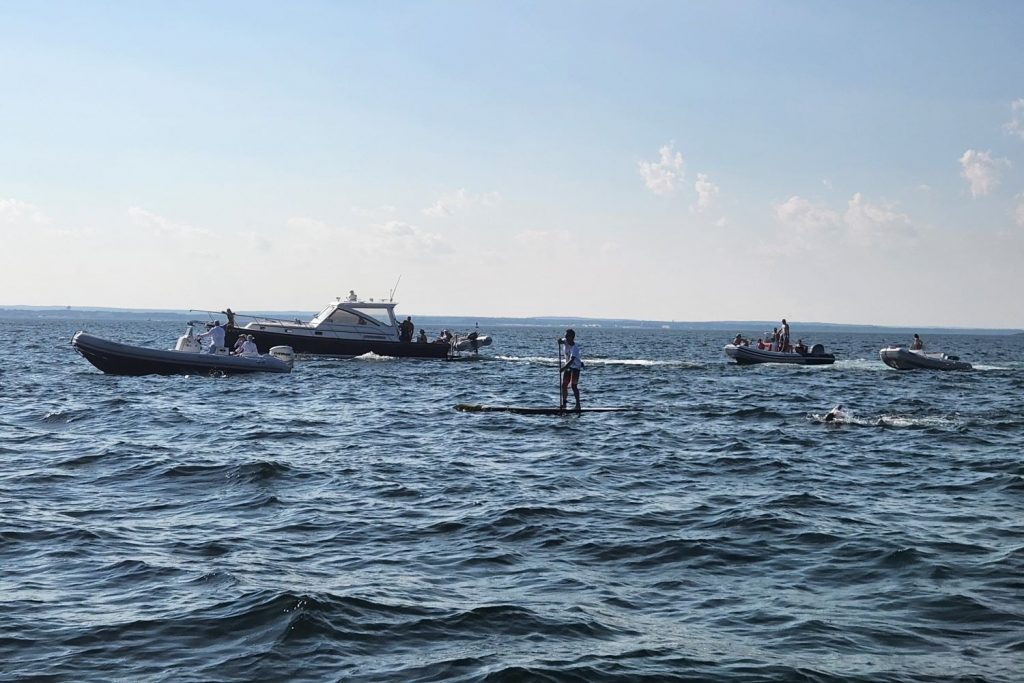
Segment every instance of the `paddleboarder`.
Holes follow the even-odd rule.
[[[560,361],[564,356],[564,363],[561,367],[561,381],[560,410],[566,410],[568,389],[571,384],[575,400],[575,412],[581,411],[580,401],[580,393],[578,387],[579,376],[583,365],[580,346],[575,341],[575,331],[571,328],[566,330],[564,339],[559,339],[560,351]]]

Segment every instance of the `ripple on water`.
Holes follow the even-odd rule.
[[[871,334],[823,333],[820,340],[842,357],[827,368],[737,367],[724,360],[720,332],[581,327],[587,364],[581,385],[589,405],[637,405],[635,413],[558,418],[456,413],[455,402],[549,404],[556,399],[558,325],[502,328],[482,360],[436,363],[367,357],[353,360],[301,358],[289,376],[108,378],[83,362],[66,343],[76,329],[93,328],[114,339],[165,345],[180,333],[179,323],[0,322],[0,342],[14,351],[3,376],[7,405],[0,415],[0,562],[5,604],[0,620],[6,676],[24,680],[681,681],[852,681],[1017,683],[1024,643],[1019,597],[1024,589],[1024,466],[1018,456],[1024,446],[1024,338],[928,337],[984,368],[974,373],[898,373],[875,360],[886,340]],[[841,403],[847,418],[839,425],[822,423],[826,412]]]

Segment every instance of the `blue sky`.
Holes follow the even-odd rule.
[[[0,4],[0,238],[0,304],[312,310],[353,288],[365,296],[382,296],[401,274],[401,309],[422,314],[611,316],[687,320],[766,318],[911,325],[1024,326],[1024,308],[1010,304],[1024,254],[1024,4],[995,2],[479,3],[42,3]]]

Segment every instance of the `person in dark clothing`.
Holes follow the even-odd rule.
[[[399,338],[401,342],[411,342],[415,331],[415,326],[411,320],[411,317],[407,317],[406,320],[400,323],[399,329],[400,333]]]

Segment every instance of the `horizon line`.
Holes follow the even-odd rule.
[[[772,325],[775,321],[761,320],[718,319],[714,320],[677,320],[567,315],[482,315],[418,313],[419,317],[436,318],[460,318],[485,320],[592,321],[651,323],[666,325],[707,325],[718,324],[734,326],[747,324]],[[59,311],[122,313],[172,313],[182,315],[207,312],[190,309],[162,308],[138,308],[101,306],[39,305],[0,304],[0,312],[13,310],[42,312]],[[928,324],[924,325],[834,322],[792,319],[791,323],[807,325],[893,329],[949,330],[1004,332],[1011,333],[1023,333],[1024,328],[1004,327],[957,326]],[[265,316],[300,313],[309,313],[316,315],[315,311],[295,310],[259,311],[247,315]],[[248,314],[238,313],[244,317]]]

